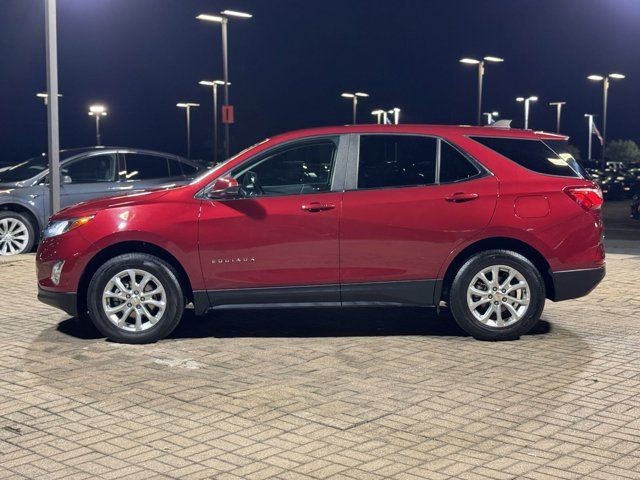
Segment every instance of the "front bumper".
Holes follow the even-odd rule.
[[[605,275],[605,265],[601,267],[588,269],[552,272],[553,290],[553,295],[549,298],[554,301],[559,301],[577,298],[587,295],[601,282]]]
[[[37,296],[38,300],[48,305],[62,310],[73,317],[77,317],[77,297],[76,293],[70,292],[59,292],[46,290],[38,286],[38,294]]]

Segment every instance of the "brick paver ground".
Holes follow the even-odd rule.
[[[575,301],[547,305],[542,322],[534,333],[514,342],[484,343],[465,336],[451,323],[427,311],[406,310],[236,311],[211,315],[203,319],[187,318],[171,338],[155,345],[131,346],[105,342],[92,328],[36,301],[33,255],[0,262],[0,478],[91,479],[160,478],[271,479],[334,478],[357,479],[445,479],[640,478],[640,255],[609,254],[607,279],[591,296]]]

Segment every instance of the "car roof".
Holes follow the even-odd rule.
[[[142,153],[173,158],[186,163],[192,164],[195,166],[199,165],[197,161],[188,159],[176,154],[141,148],[116,146],[93,146],[89,147],[78,147],[66,149],[61,149],[60,152],[61,161],[65,161],[71,159],[76,156],[88,153],[117,151],[129,151],[138,153]],[[48,156],[45,152],[42,156]]]
[[[91,146],[89,147],[78,147],[60,150],[61,154],[66,154],[66,156],[70,156],[73,154],[88,153],[93,152],[104,151],[119,150],[117,151],[126,150],[138,152],[142,152],[175,157],[184,158],[179,155],[149,149],[133,147],[113,146]]]
[[[303,129],[289,132],[272,137],[272,140],[281,140],[320,135],[334,135],[354,133],[406,133],[440,135],[455,134],[470,136],[489,136],[526,139],[568,140],[568,136],[541,131],[485,126],[455,125],[404,124],[395,125],[363,124],[356,125],[332,126]]]

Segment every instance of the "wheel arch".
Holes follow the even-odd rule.
[[[456,255],[446,268],[446,271],[434,294],[435,303],[437,306],[441,300],[448,301],[449,290],[456,273],[468,258],[477,253],[483,251],[497,249],[501,249],[510,250],[519,253],[533,263],[540,273],[544,281],[547,298],[554,298],[554,286],[549,263],[538,249],[521,240],[509,237],[491,237],[479,240],[467,246]]]
[[[27,216],[32,222],[35,231],[36,239],[36,244],[40,237],[40,233],[43,227],[40,222],[38,217],[34,210],[26,206],[21,203],[13,202],[9,202],[0,204],[0,211],[13,211]]]
[[[194,301],[194,294],[190,279],[186,271],[177,258],[165,249],[155,244],[145,241],[128,240],[112,244],[104,248],[95,254],[87,264],[79,280],[77,292],[77,302],[78,312],[87,312],[87,292],[90,281],[97,269],[109,259],[122,254],[131,253],[144,253],[156,256],[170,264],[177,272],[180,285],[187,303]]]

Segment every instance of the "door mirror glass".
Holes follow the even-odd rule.
[[[223,199],[234,198],[238,196],[239,192],[239,186],[238,181],[231,177],[221,177],[216,180],[213,185],[211,189],[207,192],[206,196],[211,199]]]

